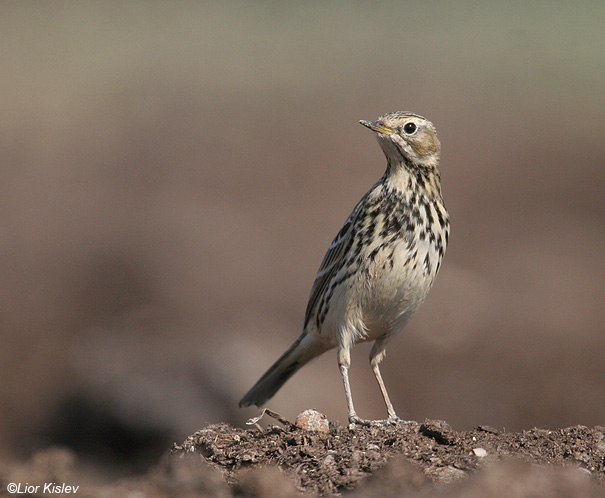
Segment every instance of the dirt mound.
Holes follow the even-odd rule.
[[[331,422],[329,433],[306,431],[293,426],[273,426],[265,430],[241,430],[224,424],[212,425],[190,436],[184,443],[173,448],[173,455],[197,454],[222,472],[227,482],[240,486],[249,480],[253,469],[276,466],[291,479],[298,490],[321,495],[340,493],[360,486],[355,496],[376,495],[378,486],[382,495],[389,496],[407,488],[420,490],[440,484],[462,481],[474,471],[484,468],[503,483],[509,475],[524,475],[526,479],[547,479],[548,471],[534,469],[528,464],[556,468],[557,481],[573,488],[592,481],[600,485],[605,496],[605,428],[598,427],[591,429],[581,426],[555,430],[535,429],[518,433],[503,433],[489,427],[482,427],[466,432],[455,432],[446,422],[426,420],[423,424],[412,422],[397,426],[357,427],[353,430]],[[248,470],[244,482],[239,479],[244,469]],[[502,466],[503,459],[513,461]]]
[[[129,496],[154,497],[295,497],[304,494],[321,496],[339,494],[355,498],[380,496],[384,498],[399,496],[422,497],[432,496],[465,497],[572,497],[579,498],[605,496],[605,427],[590,428],[579,426],[556,430],[534,429],[517,433],[508,433],[484,426],[468,432],[456,432],[444,421],[427,420],[422,424],[411,422],[395,426],[359,427],[352,429],[330,422],[326,432],[310,431],[287,422],[282,426],[273,425],[266,428],[242,429],[223,424],[211,425],[190,436],[180,445],[176,444],[162,462],[144,476],[126,479],[109,485],[87,484],[79,480],[75,471],[76,459],[65,450],[48,450],[35,456],[26,464],[0,467],[1,497],[8,483],[26,479],[29,483],[49,481],[82,484],[79,496],[107,498]]]

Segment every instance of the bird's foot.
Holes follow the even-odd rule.
[[[396,415],[394,416],[389,416],[385,421],[384,419],[385,425],[398,425],[403,424],[408,422],[401,419],[397,416]]]
[[[380,420],[370,420],[362,419],[356,415],[352,415],[354,416],[349,416],[349,428],[354,429],[357,425],[369,427],[379,427],[396,426],[411,423],[411,422],[403,420],[396,416],[392,416],[386,419]]]
[[[349,429],[354,429],[357,425],[361,425],[370,426],[373,421],[362,419],[356,415],[349,415],[348,419],[349,423]]]

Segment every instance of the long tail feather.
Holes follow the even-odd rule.
[[[292,345],[258,381],[242,399],[239,403],[240,407],[253,405],[260,406],[273,396],[285,383],[291,376],[312,359],[329,349],[322,343],[312,338],[309,334],[303,333]]]

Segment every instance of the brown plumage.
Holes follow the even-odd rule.
[[[449,232],[449,216],[442,200],[439,168],[440,144],[433,124],[417,114],[400,111],[386,114],[374,122],[364,121],[359,122],[374,131],[387,160],[386,172],[359,202],[331,244],[317,273],[306,310],[303,333],[240,401],[240,406],[262,405],[299,369],[313,358],[337,346],[338,365],[343,379],[350,423],[374,423],[359,418],[354,409],[348,374],[351,347],[359,342],[374,341],[370,354],[370,363],[387,407],[387,423],[399,422],[385,387],[378,366],[384,357],[387,343],[402,329],[423,302],[436,276],[447,245]]]

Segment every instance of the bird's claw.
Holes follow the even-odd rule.
[[[403,420],[396,416],[381,420],[372,420],[362,419],[356,415],[352,416],[349,416],[349,428],[354,429],[357,425],[369,427],[380,427],[395,426],[408,423],[407,421]]]

